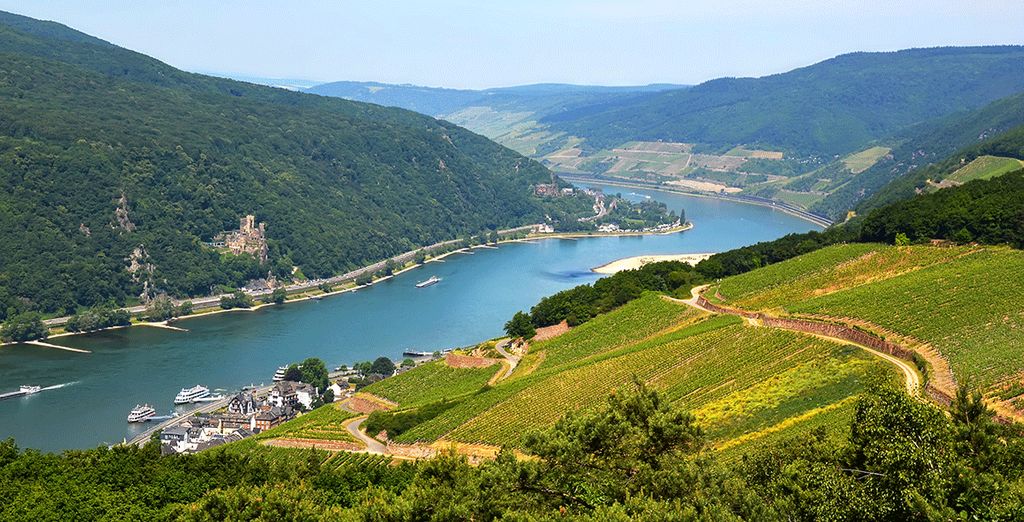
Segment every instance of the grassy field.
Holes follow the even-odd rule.
[[[976,158],[950,175],[946,177],[946,179],[962,183],[979,179],[990,179],[1019,169],[1024,168],[1024,161],[1018,160],[1019,159],[984,155]]]
[[[873,166],[880,159],[892,150],[886,147],[876,146],[850,155],[842,159],[845,166],[854,174],[858,174]]]
[[[366,387],[362,391],[396,402],[402,407],[411,407],[444,399],[451,399],[477,390],[484,386],[500,367],[496,364],[482,368],[451,368],[441,360],[424,364],[401,374],[378,382]]]

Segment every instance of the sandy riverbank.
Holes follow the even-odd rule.
[[[693,265],[713,255],[712,253],[698,253],[694,254],[643,255],[631,257],[617,260],[598,267],[592,268],[592,272],[603,274],[614,274],[620,271],[637,269],[647,264],[656,262],[669,261],[681,261]]]

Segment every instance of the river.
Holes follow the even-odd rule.
[[[70,384],[24,397],[0,401],[0,438],[14,437],[19,446],[51,451],[118,442],[142,430],[125,422],[128,411],[138,403],[150,403],[163,416],[171,411],[173,398],[180,388],[203,384],[213,389],[236,390],[251,383],[269,382],[276,367],[312,356],[321,357],[331,368],[384,355],[400,360],[403,349],[431,350],[469,345],[500,335],[505,321],[517,310],[526,310],[543,296],[598,278],[589,269],[619,258],[648,254],[717,252],[819,227],[770,208],[642,189],[603,187],[608,193],[621,193],[634,201],[649,197],[665,202],[672,209],[685,208],[687,218],[696,225],[692,230],[672,235],[540,240],[532,243],[507,243],[496,249],[475,249],[472,254],[457,254],[410,271],[366,289],[320,300],[185,320],[177,324],[189,332],[140,327],[55,339],[50,342],[93,351],[83,354],[28,345],[0,347],[0,392],[11,391],[23,384],[47,386]],[[414,284],[435,274],[442,282],[419,290]]]

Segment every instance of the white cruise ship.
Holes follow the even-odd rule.
[[[177,395],[174,400],[174,404],[178,405],[191,403],[199,399],[204,398],[210,395],[210,390],[202,385],[196,385],[195,387],[186,389],[183,388]]]
[[[143,422],[154,416],[157,412],[154,408],[147,404],[148,405],[138,405],[128,414],[127,421],[130,423]]]
[[[288,366],[280,366],[276,371],[273,377],[273,382],[278,382],[283,381],[287,371]]]

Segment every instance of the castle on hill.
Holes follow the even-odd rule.
[[[265,223],[261,222],[257,226],[254,215],[247,215],[240,219],[239,230],[220,233],[214,240],[215,245],[223,244],[234,255],[245,253],[251,254],[262,263],[267,262],[268,250],[265,233]]]

